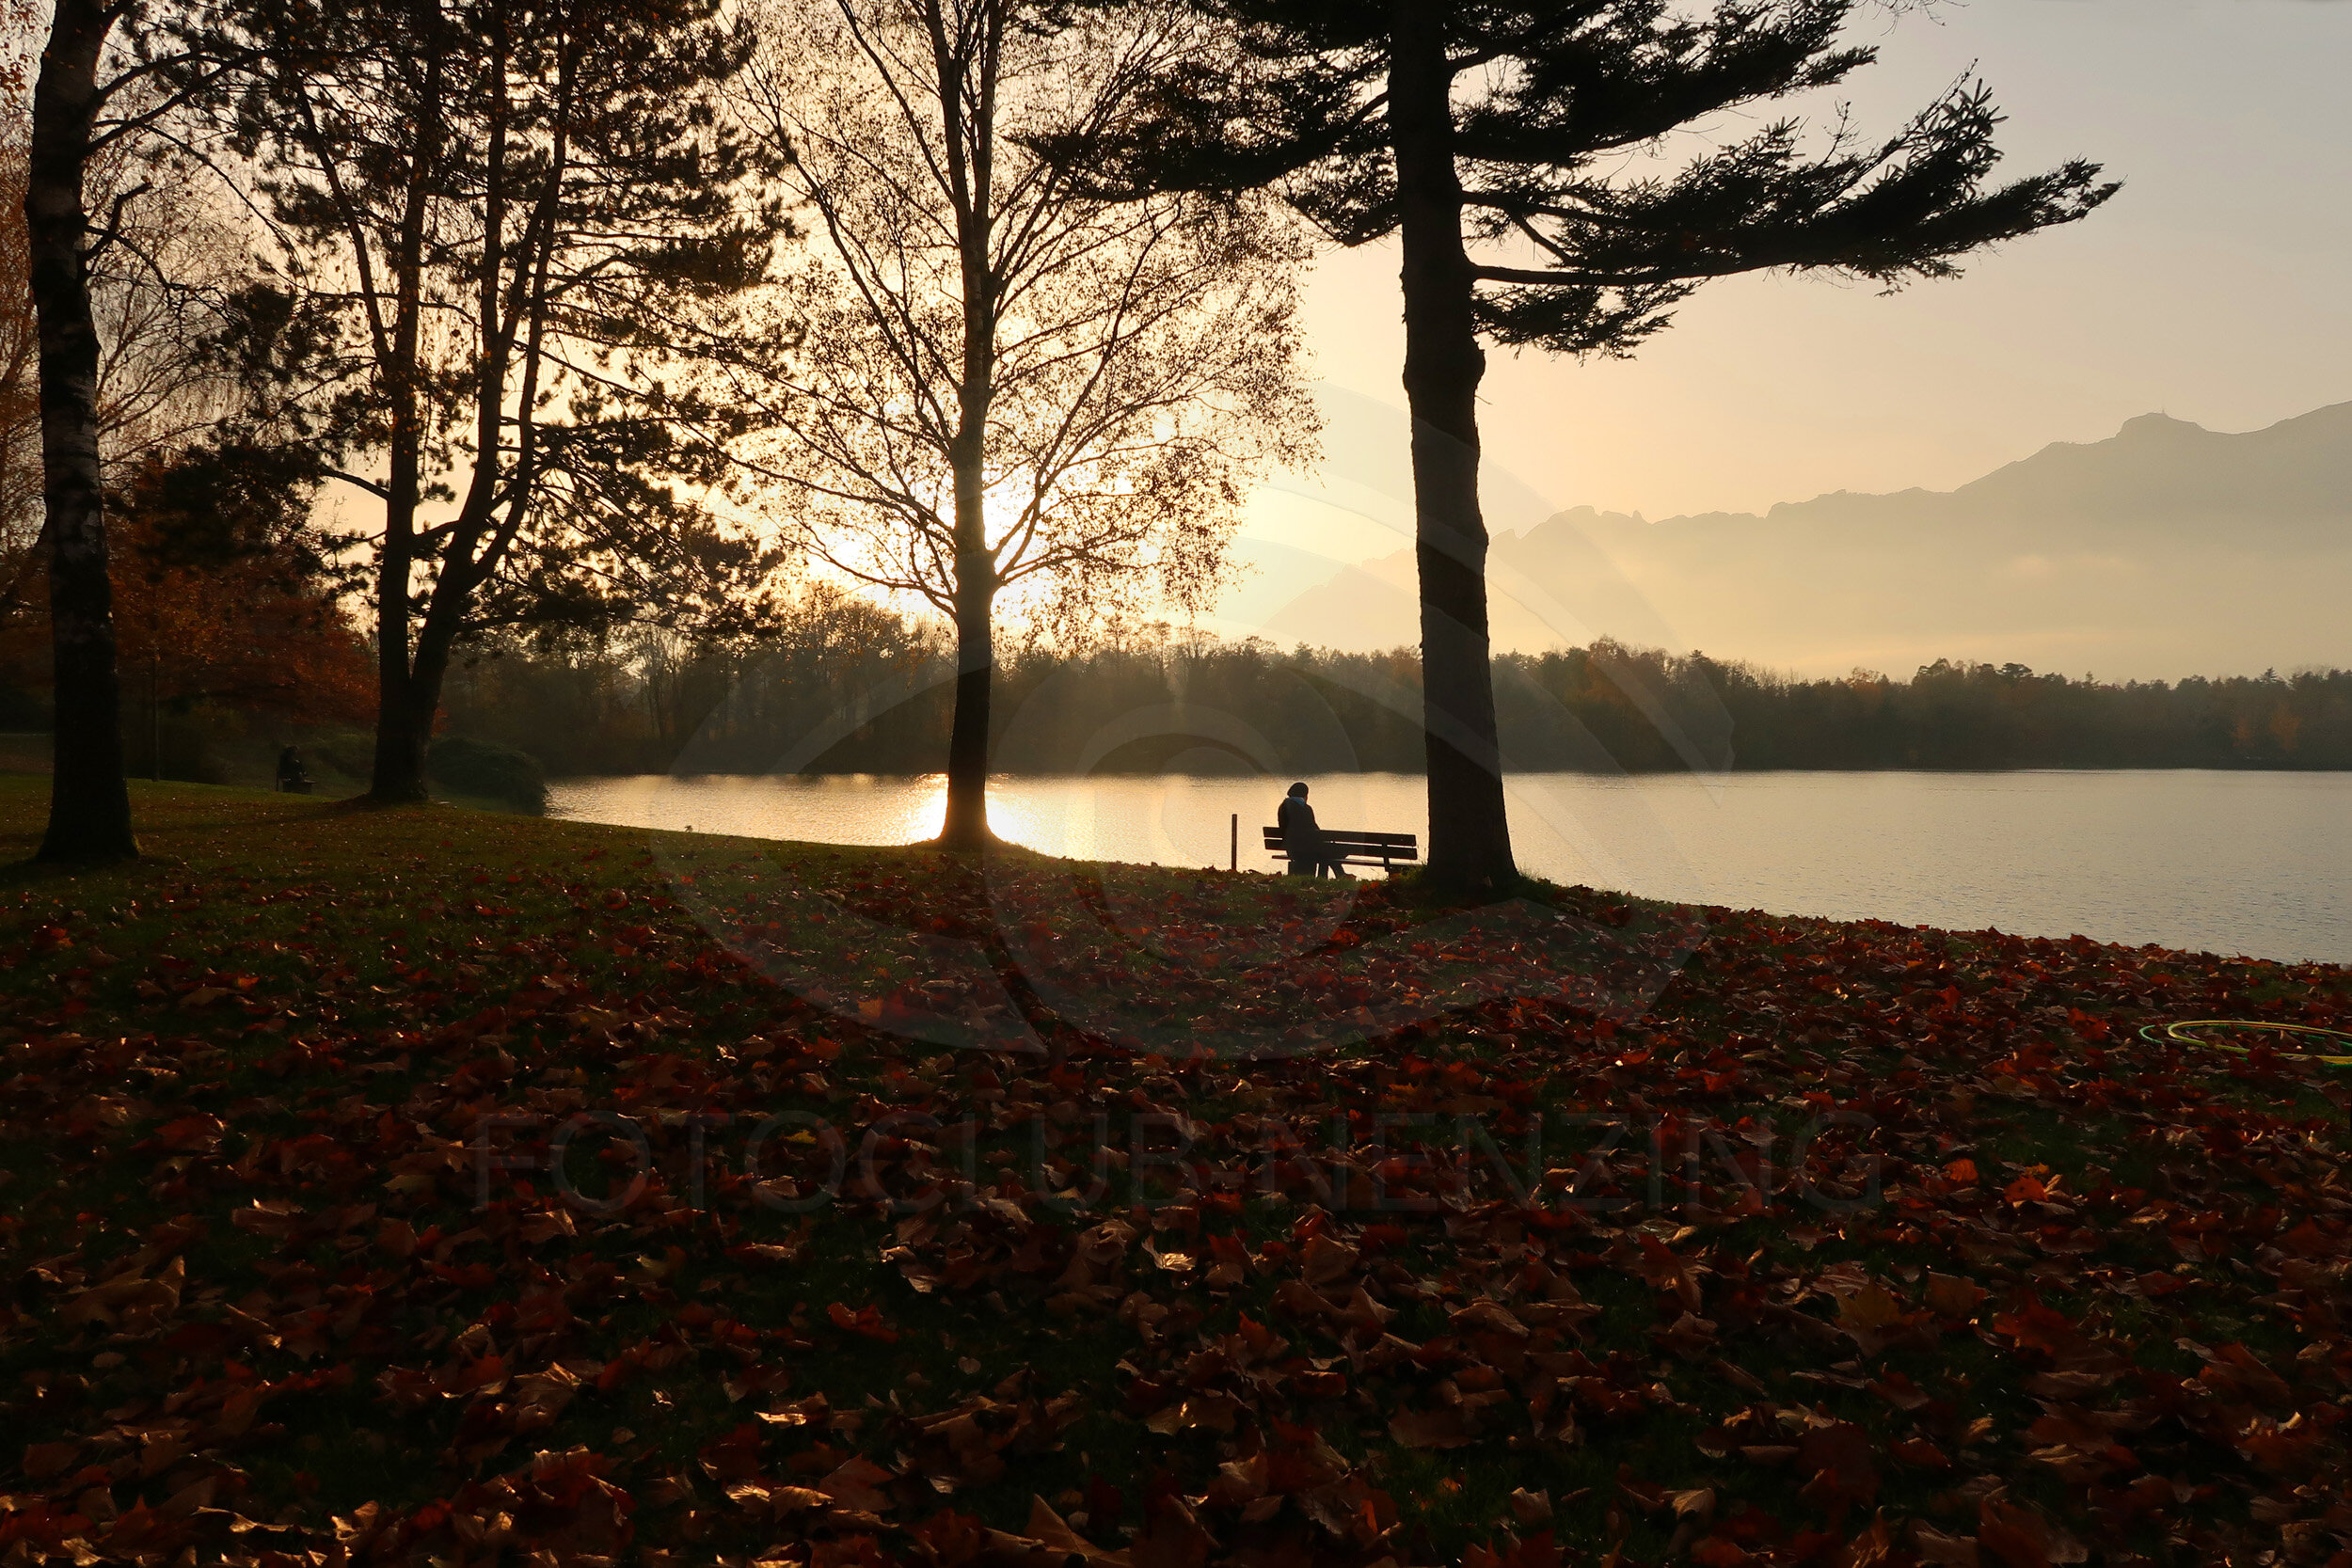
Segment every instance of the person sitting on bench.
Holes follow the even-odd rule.
[[[297,748],[289,743],[281,749],[277,766],[276,787],[280,792],[309,793],[314,784],[308,773]]]
[[[1331,857],[1308,799],[1309,787],[1304,782],[1293,783],[1278,809],[1277,817],[1291,875],[1319,877],[1326,873],[1342,878],[1351,877],[1338,861]]]

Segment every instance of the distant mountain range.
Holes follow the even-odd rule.
[[[2102,442],[2053,445],[1950,492],[1836,493],[1755,514],[1709,514],[1655,521],[1582,507],[1495,540],[1490,563],[1496,647],[1532,651],[1586,642],[1599,635],[1825,675],[1865,667],[1900,675],[1939,657],[2021,664],[2105,678],[2162,678],[2352,664],[2352,403],[2345,402],[2248,434],[2220,434],[2156,413],[2137,418]],[[1417,640],[1412,553],[1402,551],[1346,570],[1293,599],[1269,620],[1265,634],[1279,641],[1362,650]]]

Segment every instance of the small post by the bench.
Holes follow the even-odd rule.
[[[1231,820],[1231,830],[1230,851],[1231,858],[1229,869],[1238,871],[1238,814],[1234,813]]]

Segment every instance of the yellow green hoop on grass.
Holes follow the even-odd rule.
[[[2138,1032],[2141,1038],[2152,1043],[2174,1043],[2219,1050],[2249,1055],[2249,1047],[2203,1037],[2191,1031],[2232,1031],[2266,1032],[2303,1037],[2314,1044],[2324,1041],[2336,1041],[2352,1048],[2352,1032],[2278,1022],[2245,1020],[2195,1020],[2143,1026]],[[2352,1068],[2352,1053],[2334,1054],[2313,1050],[2280,1050],[2280,1054],[2302,1057],[2334,1067]]]

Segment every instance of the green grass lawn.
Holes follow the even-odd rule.
[[[373,813],[318,800],[167,784],[134,786],[145,862],[74,877],[18,869],[0,881],[0,1238],[13,1291],[0,1307],[0,1562],[809,1562],[1213,1564],[1628,1561],[1905,1563],[2352,1561],[2344,1421],[2352,1416],[2344,1074],[2303,1057],[2145,1043],[2143,1023],[2224,1017],[2352,1029],[2346,972],[1998,936],[1673,909],[1574,888],[1465,912],[1399,884],[1356,884],[668,835],[441,807]],[[37,843],[48,781],[0,775],[0,860]]]

